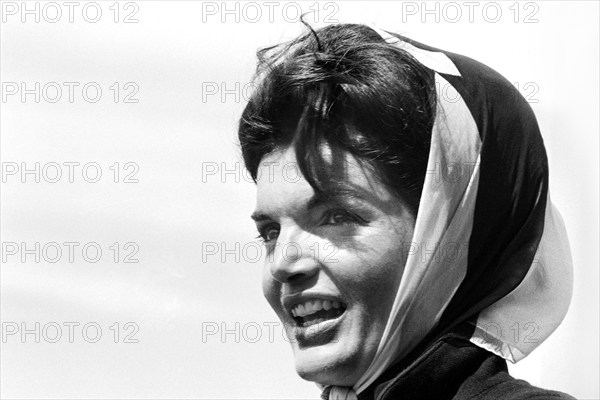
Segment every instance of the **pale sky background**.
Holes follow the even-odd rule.
[[[59,2],[63,15],[55,24],[45,20],[55,18],[56,9],[39,2],[40,23],[30,14],[21,22],[20,2],[4,2],[1,32],[1,81],[5,84],[1,106],[1,158],[5,173],[14,165],[32,167],[39,162],[49,180],[54,177],[53,163],[78,162],[72,184],[65,165],[60,181],[34,183],[34,175],[7,175],[1,191],[1,233],[4,246],[1,274],[1,318],[5,335],[13,327],[32,329],[40,322],[40,344],[34,336],[6,335],[1,344],[1,398],[229,398],[318,399],[318,389],[295,375],[291,351],[276,317],[264,299],[260,286],[261,262],[256,260],[255,229],[249,217],[254,207],[255,188],[242,173],[235,126],[245,102],[243,88],[253,73],[256,49],[301,33],[303,26],[293,21],[297,10],[316,10],[315,3],[227,3],[233,14],[223,14],[222,3],[141,1],[119,4],[119,22],[115,24],[113,2],[97,3],[103,14],[96,24],[82,18],[83,1],[74,11],[74,22],[68,22],[68,9]],[[456,18],[456,9],[439,2],[437,14],[422,15],[421,2],[355,2],[320,2],[320,13],[307,20],[319,26],[332,22],[372,23],[428,44],[475,58],[502,73],[528,96],[539,121],[549,157],[551,197],[563,215],[570,237],[575,270],[574,295],[569,313],[559,329],[529,357],[509,369],[517,377],[585,399],[598,398],[598,265],[598,47],[598,2],[516,2],[478,3],[470,20],[465,2],[456,2],[463,16]],[[71,263],[66,245],[57,263],[12,254],[10,243],[23,243],[30,249],[50,243],[79,242]],[[19,94],[7,95],[11,85],[57,82],[63,88],[63,98],[51,104],[55,88],[50,85],[37,104],[32,93],[22,102]],[[96,184],[82,179],[81,165],[98,162],[103,174]],[[90,81],[102,88],[102,97],[94,104],[83,99],[81,88]],[[94,241],[103,250],[99,262],[83,260],[81,247]],[[78,82],[72,104],[63,82]],[[121,182],[135,168],[127,163],[137,164],[136,183]],[[211,254],[206,250],[235,248],[237,242],[240,252]],[[137,263],[122,263],[135,246]],[[86,342],[95,336],[94,325],[103,329],[97,343]],[[122,102],[137,86],[136,103]],[[62,337],[52,344],[56,325],[62,326]],[[75,322],[73,343],[69,342],[68,322]],[[114,183],[114,163],[119,162],[119,183]],[[136,326],[140,329],[130,338],[138,343],[123,343]],[[110,246],[119,242],[118,264]],[[120,22],[131,12],[138,23]],[[47,246],[46,259],[55,257],[55,248]],[[115,81],[120,88],[117,104],[113,99]],[[94,8],[89,6],[86,15],[94,19]],[[224,166],[234,172],[220,176]],[[221,86],[231,91],[222,98]],[[82,326],[91,327],[83,337]]]

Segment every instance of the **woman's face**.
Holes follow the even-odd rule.
[[[325,384],[351,386],[358,380],[373,359],[384,330],[406,260],[405,250],[412,238],[415,218],[406,205],[377,179],[374,171],[364,168],[350,155],[346,155],[347,167],[340,185],[325,198],[316,197],[313,189],[299,173],[293,149],[289,148],[266,155],[261,161],[257,186],[257,207],[253,216],[267,248],[263,280],[264,294],[286,328],[293,349],[297,373],[305,379]]]

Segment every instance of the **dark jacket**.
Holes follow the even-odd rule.
[[[437,340],[411,362],[393,366],[365,391],[359,394],[359,400],[428,400],[482,400],[501,399],[505,400],[544,399],[575,399],[567,394],[535,387],[523,380],[513,378],[508,372],[506,361],[500,357],[475,345],[469,341],[464,333],[457,330],[446,334]]]

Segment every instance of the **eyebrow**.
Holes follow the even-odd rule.
[[[315,193],[307,202],[305,210],[309,211],[314,208],[323,204],[339,202],[340,200],[350,198],[362,201],[366,200],[357,192],[351,189],[337,189],[326,192],[321,195]],[[268,214],[258,211],[251,213],[251,218],[257,222],[273,219]]]

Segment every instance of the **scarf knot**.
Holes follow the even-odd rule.
[[[323,390],[321,396],[322,400],[358,400],[358,397],[355,391],[350,387],[328,386]]]

